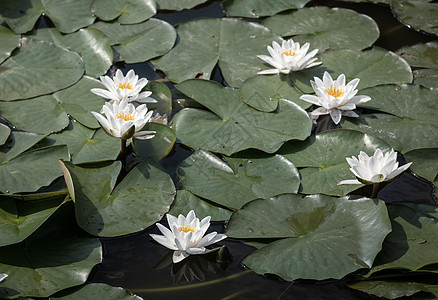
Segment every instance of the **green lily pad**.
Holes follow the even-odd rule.
[[[19,52],[2,63],[0,70],[0,100],[5,101],[20,99],[30,98],[49,93],[65,88],[77,82],[82,76],[84,72],[84,65],[83,61],[77,53],[68,50],[64,48],[57,47],[52,44],[31,39],[23,38],[21,47]],[[40,74],[44,74],[43,81]]]
[[[331,8],[320,6],[300,9],[296,11],[286,14],[277,15],[266,19],[262,24],[277,34],[284,37],[288,37],[292,36],[294,41],[302,44],[309,42],[312,49],[320,49],[320,52],[330,49],[345,49],[360,50],[372,46],[379,36],[379,29],[374,20],[367,16],[348,9],[338,8]]]
[[[412,72],[410,66],[401,58],[392,52],[376,47],[372,49],[364,52],[346,49],[327,51],[318,55],[320,59],[323,63],[321,67],[292,73],[291,78],[292,82],[301,90],[306,93],[314,93],[310,83],[314,76],[322,78],[324,71],[328,71],[333,78],[337,78],[340,74],[345,74],[347,82],[355,78],[359,78],[360,82],[358,86],[358,90],[379,85],[390,84],[412,83]]]
[[[2,63],[5,59],[9,57],[14,49],[20,46],[20,44],[21,36],[19,35],[14,34],[11,30],[6,27],[2,25],[0,25],[0,39],[2,42],[0,46],[0,63]]]
[[[153,92],[152,93],[151,97],[158,101],[155,103],[147,104],[148,109],[151,109],[158,113],[162,116],[166,115],[168,119],[172,112],[172,96],[171,92],[167,86],[167,85],[161,82],[153,81],[149,81],[145,88],[145,90]]]
[[[396,52],[397,54],[408,62],[410,66],[415,67],[438,69],[438,41],[433,41],[428,43],[422,44],[418,44],[401,48]]]
[[[356,179],[350,169],[345,157],[358,156],[361,150],[369,155],[374,154],[375,150],[379,148],[385,153],[391,149],[385,141],[370,135],[364,134],[356,131],[340,129],[323,132],[312,136],[302,142],[295,141],[286,143],[278,152],[292,162],[297,167],[305,167],[299,171],[302,177],[300,192],[307,194],[324,194],[342,196],[363,186],[362,184],[358,185],[337,185],[341,180]]]
[[[4,145],[0,146],[0,161],[3,162],[8,161],[13,159],[34,145],[46,136],[38,134],[17,131],[13,131],[10,133],[10,137]]]
[[[175,199],[169,212],[170,215],[177,216],[180,214],[186,216],[190,210],[194,210],[198,218],[201,219],[207,216],[211,216],[211,221],[226,221],[230,218],[232,211],[213,205],[201,199],[194,195],[190,192],[186,190],[178,190]]]
[[[427,149],[419,149],[407,152],[404,156],[407,162],[413,162],[412,166],[410,167],[413,172],[422,177],[432,182],[436,177],[438,173],[438,148],[431,148]]]
[[[95,18],[92,14],[91,9],[92,0],[53,0],[49,1],[39,0],[7,0],[0,2],[0,8],[1,16],[4,20],[12,29],[16,33],[24,33],[31,30],[38,19],[43,14],[50,18],[58,30],[64,33],[70,33],[94,23]]]
[[[124,1],[116,0],[94,0],[92,7],[94,14],[102,20],[106,21],[110,21],[118,17],[117,21],[121,24],[133,24],[140,23],[148,19],[156,14],[157,10],[157,6],[155,0],[122,0]]]
[[[161,20],[152,18],[145,22],[131,25],[121,25],[117,23],[113,23],[97,22],[90,27],[101,30],[110,40],[110,43],[120,56],[120,60],[124,60],[128,63],[134,63],[143,62],[164,54],[172,48],[176,39],[176,33],[174,28],[166,22]]]
[[[73,287],[66,290],[58,293],[50,298],[56,300],[75,300],[79,299],[84,300],[93,300],[97,299],[114,300],[142,300],[142,298],[138,296],[130,294],[129,292],[120,287],[114,287],[110,285],[102,283],[93,283],[78,287]]]
[[[82,29],[74,33],[66,35],[62,35],[60,32],[53,28],[43,28],[35,31],[31,37],[32,38],[52,43],[60,47],[64,47],[70,50],[77,52],[82,58],[85,64],[85,74],[94,77],[105,74],[112,64],[113,58],[113,51],[110,46],[108,38],[100,31],[92,28]]]
[[[61,176],[62,172],[58,162],[59,159],[69,160],[68,150],[66,146],[54,146],[30,151],[22,154],[10,160],[0,156],[0,191],[6,194],[37,191],[40,187],[47,186],[55,179]]]
[[[11,131],[9,127],[5,125],[0,123],[0,146],[6,143],[7,139],[8,139],[11,132]]]
[[[227,236],[238,238],[286,238],[273,242],[249,255],[243,262],[247,266],[257,273],[262,274],[268,273],[275,274],[288,281],[301,278],[321,280],[331,278],[339,279],[360,268],[370,268],[377,254],[381,249],[384,238],[391,230],[391,226],[384,201],[353,197],[334,198],[322,195],[307,196],[288,194],[284,194],[268,199],[254,200],[232,215],[228,225]]]
[[[395,116],[384,114],[365,114],[357,118],[343,119],[341,122],[343,128],[355,130],[378,137],[388,143],[393,148],[401,153],[405,153],[415,149],[428,148],[438,148],[438,139],[437,135],[438,131],[438,124],[427,121],[415,120],[407,118],[400,118]]]
[[[185,80],[193,78],[210,79],[214,68],[218,64],[225,80],[231,87],[238,87],[248,78],[254,76],[263,68],[264,64],[256,55],[265,53],[267,45],[271,44],[274,40],[279,41],[280,39],[260,24],[252,23],[237,19],[223,18],[225,19],[199,19],[177,26],[179,40],[175,47],[161,58],[151,61],[156,68],[162,70],[170,80],[179,83]]]
[[[68,114],[73,117],[84,125],[93,128],[99,128],[100,126],[96,119],[91,113],[91,111],[99,112],[105,102],[101,97],[90,92],[91,88],[100,87],[104,86],[100,82],[90,77],[84,76],[78,83],[68,88],[50,95],[20,101],[0,102],[0,110],[3,116],[11,122],[15,126],[21,130],[46,134],[54,132],[58,132],[68,126],[69,122]]]
[[[383,249],[376,258],[374,266],[367,275],[370,275],[376,272],[388,269],[401,269],[415,271],[430,264],[438,263],[438,258],[436,254],[436,249],[438,246],[438,210],[436,206],[428,205],[404,204],[391,204],[388,208],[392,226],[392,231],[386,238],[383,244]]]
[[[272,156],[258,153],[236,157],[224,157],[225,162],[221,159],[206,151],[202,150],[198,150],[179,165],[178,172],[179,178],[185,189],[192,193],[232,209],[238,209],[248,202],[258,198],[265,198],[284,193],[297,193],[300,182],[299,174],[295,166],[281,155],[276,155]]]
[[[134,143],[135,148],[141,158],[145,158],[150,157],[157,161],[164,157],[168,155],[172,148],[176,140],[176,135],[174,131],[169,127],[165,125],[156,123],[147,123],[143,130],[150,131],[156,131],[154,138],[146,140],[135,140]]]
[[[413,71],[414,79],[413,83],[421,85],[428,88],[434,88],[438,89],[438,69],[419,69]]]
[[[223,87],[215,82],[196,79],[186,81],[176,86],[183,93],[210,109],[212,112],[193,108],[184,109],[177,114],[174,119],[174,128],[179,139],[185,144],[195,149],[203,149],[228,155],[249,148],[255,148],[270,153],[277,151],[284,142],[293,139],[303,140],[310,135],[312,123],[305,111],[294,103],[286,100],[278,100],[279,109],[274,113],[266,113],[255,110],[246,105],[239,100],[238,90]]]
[[[94,266],[102,261],[102,248],[98,239],[87,234],[77,226],[74,217],[74,209],[72,203],[68,202],[60,207],[43,225],[23,242],[0,248],[0,269],[9,275],[6,280],[0,282],[0,298],[7,299],[22,297],[47,297],[56,292],[66,288],[84,283]]]
[[[272,76],[261,75],[255,76],[248,79],[241,85],[239,92],[241,101],[260,111],[269,112],[273,111],[277,108],[279,99],[286,99],[295,103],[304,109],[310,107],[311,103],[301,100],[300,101],[301,92],[295,88],[287,76],[281,75],[270,75]]]
[[[425,292],[437,293],[435,289],[429,289],[433,287],[436,289],[436,285],[433,285],[425,283],[409,281],[393,281],[373,280],[370,281],[362,281],[348,285],[350,288],[362,291],[363,292],[387,299],[397,299],[401,297],[408,297],[422,291]]]
[[[46,221],[60,206],[63,202],[65,195],[62,195],[57,197],[30,201],[24,201],[2,196],[0,196],[0,229],[2,233],[2,238],[0,242],[0,247],[17,243],[23,241]]]
[[[71,156],[71,161],[76,164],[90,162],[94,162],[110,160],[116,160],[121,148],[120,139],[108,136],[102,129],[97,130],[91,130],[76,122],[70,122],[69,126],[60,133],[52,134],[45,138],[41,143],[43,146],[60,145],[67,145]]]
[[[156,0],[158,7],[158,9],[163,10],[178,10],[189,9],[203,3],[207,2],[209,0],[182,0],[178,1],[170,0]]]
[[[406,25],[415,29],[438,35],[438,6],[433,3],[428,3],[424,1],[393,1],[391,4],[392,10],[400,21],[406,24]]]
[[[176,191],[170,176],[161,169],[163,168],[150,159],[143,161],[132,170],[118,185],[114,187],[121,166],[120,162],[116,162],[106,167],[98,168],[84,168],[78,167],[68,162],[64,162],[72,178],[74,191],[69,191],[71,196],[75,200],[76,216],[78,224],[89,233],[103,237],[110,237],[124,235],[142,230],[158,222],[169,209]],[[90,182],[95,183],[90,186]]]
[[[224,0],[222,3],[225,13],[230,16],[236,16],[252,18],[258,18],[264,16],[270,16],[289,9],[295,9],[302,8],[311,0],[242,0],[238,1],[230,0]]]

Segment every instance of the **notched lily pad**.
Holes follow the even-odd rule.
[[[182,0],[178,1],[170,0],[156,0],[158,7],[158,9],[163,10],[178,10],[189,9],[203,3],[207,2],[207,0]]]
[[[7,126],[1,123],[0,124],[0,146],[4,144],[7,140],[11,132],[10,128]]]
[[[233,214],[228,224],[227,236],[241,238],[272,238],[287,237],[271,243],[249,255],[243,262],[247,266],[257,273],[262,274],[268,273],[277,275],[288,281],[301,278],[321,280],[331,278],[339,279],[360,268],[370,268],[376,255],[381,249],[384,238],[391,230],[391,226],[384,201],[353,197],[334,198],[321,195],[304,196],[289,194],[284,194],[268,199],[254,200]]]
[[[225,13],[230,16],[236,16],[252,18],[256,18],[264,16],[270,16],[289,9],[295,9],[302,8],[311,0],[241,0],[237,1],[231,0],[224,0],[222,3]]]
[[[0,25],[0,40],[2,41],[0,45],[0,63],[1,63],[7,58],[11,55],[12,51],[20,45],[21,36],[15,34],[8,28],[6,26]]]
[[[106,21],[110,21],[118,17],[117,21],[121,24],[133,24],[143,22],[151,17],[156,14],[157,10],[157,6],[155,0],[94,0],[92,7],[94,14],[102,20]]]
[[[173,147],[176,140],[176,135],[174,131],[169,127],[165,125],[157,123],[147,123],[145,127],[141,130],[152,131],[156,131],[154,138],[146,140],[135,140],[134,142],[136,152],[143,158],[150,157],[157,161],[168,155]]]
[[[397,50],[396,54],[397,54],[408,62],[410,66],[415,67],[438,69],[438,41],[433,41],[428,43],[422,44],[418,44],[411,46],[404,47]]]

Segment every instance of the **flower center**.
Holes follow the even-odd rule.
[[[123,81],[123,82],[117,84],[117,87],[121,89],[128,89],[133,90],[134,87],[133,86],[131,83]]]
[[[116,116],[117,119],[123,119],[125,121],[133,121],[135,120],[135,116],[127,113],[117,113]]]
[[[194,232],[198,231],[199,229],[192,227],[191,227],[187,225],[188,226],[182,226],[178,227],[178,231],[181,232],[183,232],[188,233],[189,231]]]
[[[297,52],[291,49],[288,50],[284,51],[281,52],[285,55],[288,56],[294,56],[298,53]]]
[[[336,98],[342,97],[345,93],[344,89],[342,88],[338,88],[335,84],[328,89],[325,90],[327,94]]]

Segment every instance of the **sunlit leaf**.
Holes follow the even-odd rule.
[[[225,13],[230,16],[238,16],[252,18],[256,18],[264,16],[270,16],[282,11],[290,9],[295,9],[304,7],[310,0],[242,0],[238,1],[230,0],[224,0],[222,3]]]
[[[156,0],[158,7],[158,9],[163,10],[179,10],[188,9],[198,5],[202,3],[207,2],[207,0],[181,0],[177,1],[171,0]]]
[[[156,14],[157,10],[157,6],[155,0],[122,0],[124,1],[116,0],[94,0],[92,7],[94,14],[102,20],[107,21],[114,20],[117,16],[119,24],[133,24],[143,22],[151,17]]]
[[[412,280],[405,281],[375,280],[366,281],[362,281],[355,283],[347,285],[353,289],[359,290],[366,293],[387,299],[397,299],[401,297],[408,297],[422,291],[427,292],[434,292],[432,288],[436,286],[436,285],[412,281]]]
[[[438,6],[433,3],[428,3],[424,1],[405,1],[401,0],[391,2],[392,9],[395,14],[400,21],[413,28],[419,30],[438,35]]]
[[[113,300],[142,300],[142,298],[138,296],[132,294],[120,287],[114,287],[110,285],[102,283],[93,283],[78,287],[74,287],[58,293],[50,299],[57,300],[74,300],[78,299],[85,300],[94,300],[98,299]]]
[[[403,58],[413,67],[420,67],[425,68],[438,69],[438,41],[433,41],[428,43],[422,44],[416,44],[412,46],[408,46],[400,48],[396,53]]]
[[[174,131],[169,127],[165,125],[156,123],[147,123],[143,130],[150,131],[156,131],[154,138],[146,140],[134,140],[135,149],[142,158],[150,157],[157,161],[169,154],[176,140],[176,135]]]

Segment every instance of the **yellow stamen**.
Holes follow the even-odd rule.
[[[298,53],[297,52],[292,50],[293,49],[288,49],[290,50],[283,51],[281,52],[287,56],[294,56]]]
[[[125,121],[134,121],[135,119],[134,115],[133,115],[126,113],[117,113],[116,116],[117,119],[123,119]]]
[[[333,85],[330,88],[325,90],[329,96],[330,95],[334,97],[334,98],[338,98],[343,96],[345,93],[344,89],[342,88],[338,88],[337,86]]]
[[[118,84],[117,85],[118,88],[123,89],[128,89],[133,90],[134,87],[133,86],[131,83],[123,81],[124,82],[122,82]]]
[[[180,232],[184,231],[182,232],[188,233],[189,231],[194,232],[198,231],[199,229],[192,227],[191,227],[187,225],[188,226],[181,227],[183,226],[178,227],[178,231]]]

